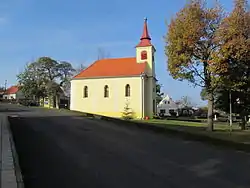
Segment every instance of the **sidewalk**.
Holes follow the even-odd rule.
[[[20,169],[18,163],[18,159],[15,148],[11,133],[10,134],[9,126],[7,118],[7,116],[0,114],[0,154],[1,167],[0,165],[1,173],[1,180],[0,178],[1,184],[1,188],[19,188],[23,187],[22,181],[22,177],[20,171]]]

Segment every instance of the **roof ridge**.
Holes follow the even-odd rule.
[[[111,60],[124,59],[132,59],[137,57],[120,57],[122,58],[116,57],[118,58],[106,58],[98,60],[97,61],[107,60]]]

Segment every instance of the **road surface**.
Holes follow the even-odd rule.
[[[72,113],[52,111],[11,106],[3,111],[3,113],[8,113],[14,117],[10,121],[22,170],[24,181],[26,188],[92,188],[96,187],[101,188],[189,188],[250,188],[250,155],[246,153],[227,149],[223,149],[198,142],[193,142],[169,135],[158,134],[150,131],[137,128],[125,127],[109,122],[81,117],[79,115]]]

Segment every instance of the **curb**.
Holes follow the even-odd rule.
[[[203,142],[209,144],[211,144],[218,147],[218,146],[225,147],[231,149],[238,150],[246,152],[250,152],[250,144],[240,143],[228,140],[218,139],[220,138],[215,138],[197,133],[194,133],[176,129],[173,129],[166,126],[163,127],[157,126],[154,124],[145,123],[141,122],[136,122],[128,121],[110,117],[96,115],[91,115],[91,117],[98,118],[95,116],[99,116],[98,120],[99,119],[103,119],[101,120],[116,122],[118,126],[136,126],[136,127],[144,129],[153,131],[157,133],[168,134],[173,134],[177,136],[179,136],[185,139]]]
[[[19,165],[18,154],[17,154],[13,138],[10,128],[9,123],[7,116],[2,116],[1,133],[1,140],[2,138],[1,147],[1,155],[2,159],[1,170],[1,187],[4,188],[24,188],[24,186],[20,167]]]

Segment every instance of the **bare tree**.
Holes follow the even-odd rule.
[[[83,71],[86,67],[84,64],[85,63],[81,63],[80,65],[75,68],[75,74],[78,74]]]
[[[105,59],[106,58],[110,58],[110,53],[108,52],[103,48],[99,47],[97,50],[97,60]]]

